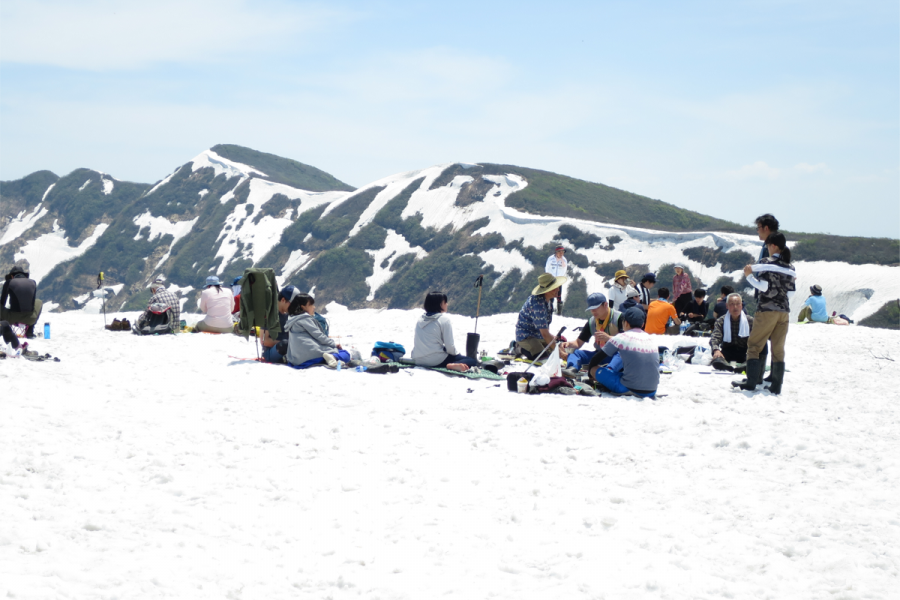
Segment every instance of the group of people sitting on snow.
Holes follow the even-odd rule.
[[[771,346],[772,362],[769,391],[780,394],[784,376],[784,345],[787,332],[790,301],[794,293],[796,274],[791,262],[791,253],[774,217],[767,214],[757,218],[757,233],[763,244],[757,263],[746,265],[743,271],[748,283],[755,288],[757,303],[755,319],[744,312],[742,297],[729,286],[723,286],[711,320],[706,319],[709,307],[704,290],[692,290],[690,278],[681,264],[675,267],[672,292],[664,286],[657,291],[657,299],[651,301],[650,291],[657,283],[655,274],[647,273],[636,286],[624,270],[616,272],[608,297],[596,291],[588,297],[588,311],[591,315],[575,341],[560,341],[551,333],[552,303],[559,295],[566,277],[555,272],[541,274],[536,287],[521,309],[516,325],[516,352],[527,358],[537,358],[545,351],[558,351],[572,373],[585,368],[590,378],[614,392],[650,395],[655,392],[658,381],[659,353],[651,334],[666,334],[669,322],[679,327],[683,318],[691,323],[691,327],[712,326],[710,345],[715,366],[731,370],[731,363],[744,363],[747,377],[732,384],[744,390],[755,390],[763,381],[767,344]],[[810,317],[821,321],[824,310],[821,287],[811,287],[811,295],[800,315],[800,321]],[[556,250],[557,258],[566,251],[560,246]]]

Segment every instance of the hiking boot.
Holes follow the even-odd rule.
[[[771,384],[768,389],[770,393],[777,395],[781,393],[785,370],[785,362],[776,362],[772,363],[771,372]]]
[[[561,371],[563,376],[569,379],[577,379],[578,377],[578,371],[571,369],[566,368]]]
[[[732,381],[732,385],[733,387],[748,391],[755,391],[759,381],[760,371],[762,366],[759,359],[748,359],[746,367],[746,379],[739,381]]]
[[[328,353],[324,353],[323,358],[327,367],[331,369],[336,369],[338,361],[332,354]]]

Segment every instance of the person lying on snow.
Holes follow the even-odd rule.
[[[447,295],[438,291],[432,291],[427,294],[424,303],[425,314],[420,317],[415,329],[414,345],[411,356],[416,365],[429,367],[440,368],[464,372],[471,367],[479,366],[477,360],[457,353],[450,321],[446,314],[448,305]]]
[[[307,368],[324,362],[329,368],[336,368],[339,361],[345,364],[350,362],[351,358],[349,353],[333,340],[327,336],[315,318],[315,300],[310,294],[300,293],[290,302],[285,328],[289,335],[287,358],[289,364],[297,369]]]
[[[621,312],[611,309],[604,294],[600,293],[593,293],[587,299],[588,307],[587,312],[591,312],[591,316],[581,330],[579,337],[575,341],[561,343],[561,347],[565,350],[575,348],[566,358],[566,368],[576,372],[581,369],[583,365],[588,364],[601,348],[608,342],[610,338],[621,333],[623,326],[623,318]],[[592,342],[594,350],[581,349],[584,345]],[[605,364],[609,360],[607,356],[607,360],[599,364]]]
[[[625,394],[629,392],[637,396],[646,397],[655,397],[659,381],[659,356],[657,343],[643,330],[644,314],[638,307],[632,307],[623,312],[623,333],[609,339],[598,354],[605,354],[611,360],[604,366],[591,364],[589,368],[590,377],[609,391],[616,394]]]
[[[0,294],[0,319],[7,321],[14,324],[21,323],[26,325],[25,337],[30,339],[35,337],[34,332],[34,326],[40,316],[42,309],[42,301],[36,297],[37,284],[22,267],[14,266],[6,276]],[[7,300],[10,304],[7,309]]]
[[[568,281],[566,277],[543,273],[538,277],[538,284],[526,301],[519,313],[515,331],[516,347],[517,354],[530,358],[536,358],[546,347],[554,344],[554,337],[549,330],[552,314],[552,300],[559,296],[562,284]]]
[[[717,319],[710,340],[710,348],[713,356],[712,367],[721,370],[733,370],[727,363],[734,362],[742,364],[746,362],[749,336],[752,330],[754,321],[752,317],[743,312],[742,296],[736,293],[730,293],[726,301],[727,313]],[[766,358],[766,350],[764,346],[760,353],[763,364]]]

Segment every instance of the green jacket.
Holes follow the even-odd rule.
[[[239,328],[244,337],[248,337],[253,327],[267,329],[273,338],[282,331],[278,315],[278,290],[274,270],[270,268],[247,268],[240,282],[241,294]]]

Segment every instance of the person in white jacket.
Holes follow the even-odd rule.
[[[416,365],[430,367],[443,368],[459,371],[466,371],[471,367],[479,366],[477,360],[457,353],[453,336],[452,326],[446,314],[448,303],[446,294],[438,291],[432,291],[426,296],[424,304],[425,313],[419,320],[416,325],[412,358]]]
[[[206,287],[201,294],[199,306],[201,312],[205,313],[205,318],[196,324],[196,329],[201,332],[222,333],[231,333],[233,329],[232,312],[234,301],[233,293],[227,287],[223,289],[220,280],[215,276],[209,276],[206,280]]]
[[[629,291],[634,290],[633,281],[630,282],[625,270],[620,270],[615,273],[614,282],[609,291],[608,298],[610,308],[617,307],[621,307],[628,298]]]
[[[545,267],[545,272],[555,276],[554,277],[566,276],[568,262],[564,256],[565,250],[564,245],[557,245],[555,249],[554,255],[550,256],[547,261]],[[557,308],[557,314],[561,315],[563,303],[562,292],[561,288],[559,294],[556,298]]]

